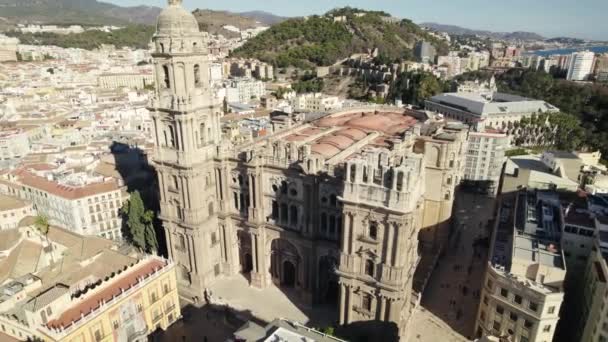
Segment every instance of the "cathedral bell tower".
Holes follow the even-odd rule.
[[[155,49],[153,54],[156,82],[156,90],[149,109],[152,113],[156,146],[153,161],[158,173],[161,210],[161,217],[166,236],[169,255],[178,265],[178,283],[181,294],[190,299],[201,299],[206,286],[220,274],[221,253],[218,242],[214,164],[221,137],[220,122],[220,106],[213,93],[210,82],[210,73],[206,34],[201,33],[196,18],[181,6],[181,0],[169,0],[168,5],[158,17],[157,30],[153,38]]]

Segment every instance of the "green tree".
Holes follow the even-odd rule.
[[[41,214],[35,217],[34,225],[39,232],[40,232],[40,234],[44,236],[47,244],[50,248],[50,254],[52,263],[54,263],[53,247],[52,246],[49,240],[48,235],[50,228],[50,224],[48,219],[49,218],[44,215]]]
[[[145,241],[147,250],[154,252],[158,251],[158,243],[153,223],[155,217],[154,213],[150,210],[146,210],[143,216],[142,220],[145,226]]]
[[[443,92],[449,85],[440,80],[431,73],[414,71],[415,72],[406,72],[401,74],[394,83],[389,94],[389,99],[393,100],[400,99],[405,103],[420,106],[424,105],[424,101],[431,97]]]
[[[130,198],[123,206],[121,210],[123,216],[126,220],[126,225],[125,238],[136,247],[147,252],[156,252],[158,249],[158,244],[153,223],[154,219],[154,213],[151,211],[146,209],[140,194],[137,190],[130,194]]]

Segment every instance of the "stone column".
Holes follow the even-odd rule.
[[[257,235],[255,234],[251,234],[251,242],[252,254],[253,272],[257,273],[258,271],[258,256]]]
[[[340,296],[339,317],[339,322],[340,326],[345,324],[346,312],[346,287],[344,284],[340,284]]]
[[[349,225],[352,220],[351,215],[350,213],[346,213],[343,217],[342,223],[343,227],[342,228],[341,249],[343,253],[347,253],[347,247],[349,243],[349,235],[351,234]]]
[[[380,302],[380,308],[378,320],[383,321],[387,320],[386,319],[386,306],[387,298],[382,296],[382,297],[379,298]]]
[[[345,312],[345,324],[349,324],[351,320],[351,313],[353,304],[354,296],[354,291],[352,287],[348,286],[347,285],[348,291],[348,296],[347,300],[348,300]]]
[[[351,254],[352,253],[354,248],[355,230],[355,222],[357,218],[357,214],[352,214],[351,216],[349,232],[349,244],[347,254]]]
[[[386,224],[385,225],[385,229],[387,236],[387,240],[385,259],[385,263],[388,267],[393,265],[393,256],[394,234],[394,230],[391,225],[390,223]]]

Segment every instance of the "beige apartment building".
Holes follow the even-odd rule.
[[[606,259],[608,255],[608,217],[599,215],[596,219],[597,229],[597,234],[591,254],[584,270],[583,285],[582,292],[579,297],[580,312],[579,321],[574,323],[574,330],[580,338],[576,341],[585,342],[603,342],[608,341],[608,309],[607,305],[608,295],[608,285],[607,281],[608,273],[608,265]]]
[[[530,191],[526,189],[502,194],[491,244],[488,263],[481,293],[481,301],[477,317],[476,337],[489,336],[508,339],[514,342],[552,342],[564,295],[563,285],[566,273],[565,260],[560,245],[561,228],[563,220],[559,198],[556,193],[548,191]]]
[[[158,88],[150,104],[155,130],[156,150],[152,159],[158,173],[162,220],[166,234],[170,257],[177,264],[180,295],[189,300],[202,300],[206,289],[219,278],[243,273],[254,287],[263,288],[273,285],[294,289],[300,299],[312,303],[331,303],[337,299],[339,323],[376,322],[394,323],[397,333],[403,333],[417,300],[412,297],[412,280],[418,261],[419,233],[432,245],[447,234],[455,187],[462,177],[466,130],[461,124],[451,124],[398,108],[364,108],[330,113],[312,122],[288,122],[266,136],[244,144],[236,145],[221,140],[220,107],[209,84],[209,63],[205,39],[194,17],[181,7],[181,0],[171,0],[159,17],[154,42],[156,50],[153,56]]]

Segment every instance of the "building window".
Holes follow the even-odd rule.
[[[517,314],[516,314],[512,312],[511,312],[509,316],[510,320],[515,322],[519,319],[518,318]]]
[[[555,306],[552,306],[548,308],[548,313],[550,314],[554,314],[555,312]]]
[[[532,311],[537,312],[538,308],[538,304],[534,302],[530,302],[529,305],[529,309]]]
[[[527,329],[531,329],[533,327],[533,323],[527,320],[525,320],[524,323],[524,327]]]
[[[514,302],[521,305],[522,303],[522,297],[518,295],[515,295],[514,298]]]
[[[496,312],[501,315],[504,313],[504,308],[501,306],[497,306],[496,308]]]
[[[496,321],[494,321],[493,326],[494,331],[497,333],[499,333],[501,330],[501,326],[500,322]]]
[[[366,293],[365,292],[362,296],[362,309],[367,310],[365,311],[371,312],[372,308],[372,297],[370,294]]]
[[[179,235],[179,246],[178,246],[181,251],[182,249],[182,251],[186,249],[186,244],[185,237],[183,235]]]
[[[322,213],[321,216],[321,231],[324,235],[327,231],[327,215],[326,213]]]
[[[365,274],[369,276],[374,276],[374,265],[373,261],[368,259],[365,263]]]
[[[279,216],[279,209],[278,204],[274,199],[272,202],[272,217],[275,221],[278,220]]]
[[[169,67],[166,65],[163,66],[164,82],[164,87],[166,88],[170,88],[170,84]]]
[[[331,206],[336,207],[337,207],[337,196],[335,194],[331,194],[333,195],[330,195],[330,202]]]
[[[376,240],[378,236],[378,227],[376,222],[370,222],[369,229],[369,237],[372,239]]]
[[[174,190],[178,190],[179,188],[179,180],[177,176],[173,175],[172,178],[172,182],[173,188]]]
[[[297,226],[298,222],[298,208],[294,205],[293,204],[290,208],[290,217],[291,225],[293,226]]]
[[[508,296],[508,290],[503,288],[502,287],[500,293],[502,297],[507,298]]]
[[[551,330],[551,325],[545,325],[543,328],[543,332],[550,332]]]
[[[195,86],[199,87],[201,83],[200,74],[200,67],[197,63],[195,66],[194,64],[194,74]]]

